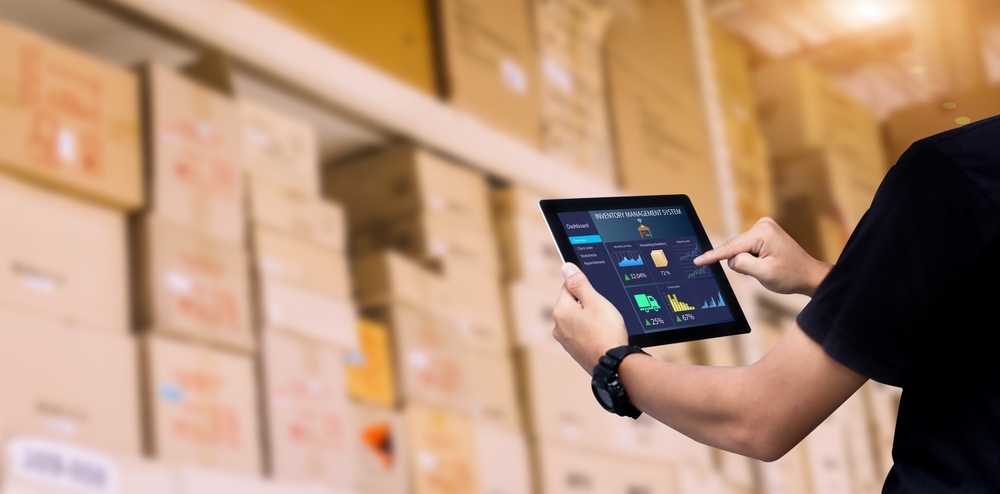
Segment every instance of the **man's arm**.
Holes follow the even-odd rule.
[[[662,362],[640,354],[629,355],[621,364],[619,374],[632,402],[642,411],[699,442],[764,461],[772,461],[784,455],[852,395],[868,379],[830,358],[817,343],[795,325],[764,358],[749,367],[714,367],[682,365]],[[756,277],[768,288],[779,292],[812,294],[832,266],[811,258],[772,220],[765,218],[747,232],[694,260],[699,266],[727,259],[733,270]],[[594,290],[584,274],[571,263],[563,266],[565,282],[553,315],[556,322],[553,335],[589,374],[606,350],[627,344],[628,339],[623,319],[613,305]]]
[[[775,347],[759,361],[747,367],[712,367],[666,363],[642,354],[629,355],[619,367],[619,375],[632,403],[645,413],[699,442],[763,461],[774,461],[782,456],[803,439],[866,382],[867,378],[858,374],[829,357],[819,345],[796,326],[786,333]]]

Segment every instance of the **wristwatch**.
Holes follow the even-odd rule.
[[[599,362],[592,372],[592,389],[595,397],[604,409],[610,412],[636,419],[643,413],[631,404],[624,388],[619,379],[618,368],[626,356],[635,353],[649,354],[636,346],[622,346],[609,350],[605,355],[600,357]]]

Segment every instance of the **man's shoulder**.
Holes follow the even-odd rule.
[[[995,116],[965,126],[929,137],[915,143],[911,150],[923,156],[930,154],[946,159],[949,164],[955,167],[966,177],[996,205],[1000,208],[1000,116]]]

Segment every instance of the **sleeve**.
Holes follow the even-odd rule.
[[[797,319],[799,326],[833,358],[858,373],[885,384],[901,386],[933,342],[935,337],[948,327],[940,308],[961,299],[975,273],[975,262],[985,256],[998,227],[996,206],[960,170],[932,146],[918,141],[888,173],[877,191],[870,208],[854,231],[837,263]]]

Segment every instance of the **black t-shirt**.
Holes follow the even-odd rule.
[[[893,445],[893,465],[882,492],[1000,492],[1000,116],[916,142],[887,174],[868,210],[853,233],[837,263],[796,320],[802,329],[821,345],[829,356],[866,377],[903,389]]]

